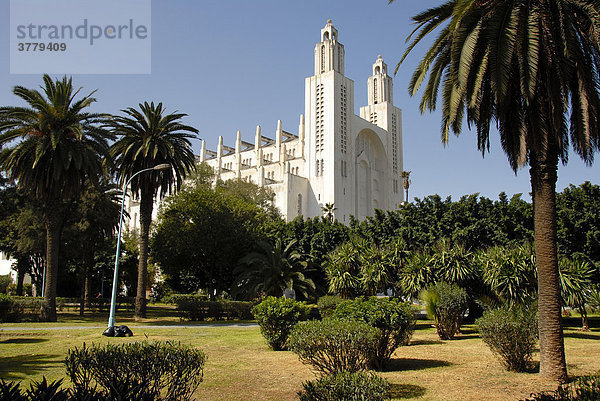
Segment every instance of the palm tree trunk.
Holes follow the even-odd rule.
[[[556,202],[557,158],[549,158],[553,161],[540,161],[530,160],[530,174],[533,196],[534,233],[536,261],[538,276],[538,302],[540,349],[540,375],[562,382],[566,381],[567,375],[561,319],[561,305],[557,251]]]
[[[56,298],[57,286],[58,264],[61,230],[61,218],[58,209],[61,206],[56,202],[49,201],[47,205],[46,224],[46,278],[44,292],[44,299],[41,314],[42,321],[53,322],[57,321],[56,310]]]
[[[137,293],[136,297],[134,319],[146,318],[146,304],[147,272],[148,247],[150,226],[151,222],[153,206],[153,198],[152,193],[146,193],[142,192],[140,199],[140,226],[139,249],[138,277],[137,284]]]

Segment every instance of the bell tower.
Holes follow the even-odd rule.
[[[344,73],[344,46],[338,42],[338,30],[333,26],[331,18],[329,19],[325,27],[321,31],[321,42],[317,43],[315,47],[315,75],[317,75],[331,71],[336,71],[343,75]]]
[[[384,129],[387,133],[385,145],[388,156],[389,164],[388,169],[391,173],[392,178],[391,193],[394,200],[393,204],[401,203],[403,194],[401,188],[401,183],[400,176],[403,170],[403,160],[402,156],[403,152],[402,137],[402,111],[393,105],[393,82],[391,77],[387,73],[387,66],[380,54],[373,65],[373,71],[372,76],[368,78],[367,84],[368,92],[368,97],[367,106],[360,107],[360,117]]]
[[[393,104],[393,87],[392,78],[387,75],[387,65],[383,60],[381,55],[379,55],[376,61],[373,65],[373,74],[368,80],[368,105],[380,104],[386,102]]]
[[[321,207],[328,203],[334,203],[336,208],[336,217],[341,221],[349,221],[351,203],[346,193],[350,194],[352,189],[348,177],[351,173],[350,157],[352,121],[354,106],[354,82],[344,75],[344,46],[339,41],[339,35],[331,20],[327,20],[325,27],[320,30],[320,41],[316,43],[314,53],[314,75],[305,79],[306,155],[306,171],[309,184],[309,194],[307,198],[307,215],[316,216],[321,215]]]

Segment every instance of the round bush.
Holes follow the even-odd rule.
[[[317,303],[320,314],[322,318],[327,318],[332,315],[336,308],[343,300],[340,296],[336,295],[327,295],[319,298]]]
[[[259,325],[262,334],[271,348],[276,351],[285,349],[285,345],[289,334],[292,329],[298,322],[307,318],[308,314],[308,307],[302,303],[291,299],[271,297],[267,297],[259,304],[252,308],[252,312]]]
[[[196,389],[203,379],[203,368],[207,357],[201,350],[177,342],[163,341],[144,341],[115,345],[111,344],[86,346],[69,350],[65,362],[67,375],[73,384],[74,389],[78,394],[100,393],[103,400],[189,400]]]
[[[288,339],[288,347],[299,356],[300,360],[304,363],[312,365],[315,370],[322,373],[335,373],[343,371],[354,372],[364,370],[372,357],[380,332],[376,329],[363,322],[347,320],[326,319],[301,323],[295,326]]]
[[[443,282],[439,282],[422,293],[421,298],[425,303],[428,314],[434,320],[438,335],[443,340],[452,340],[460,328],[464,314],[466,313],[468,306],[468,297],[466,291],[460,287],[454,284],[448,284]]]
[[[396,299],[370,297],[372,298],[358,298],[354,300],[347,300],[340,303],[332,314],[333,317],[340,319],[351,319],[365,322],[371,326],[380,330],[380,334],[370,365],[378,369],[382,369],[393,353],[399,346],[408,344],[413,333],[415,322],[415,314],[410,304]]]
[[[530,366],[534,349],[538,334],[536,308],[517,306],[510,308],[504,308],[488,311],[477,321],[480,333],[485,343],[489,346],[493,353],[500,357],[508,370],[513,371],[524,371]]]
[[[298,393],[300,401],[383,401],[389,399],[390,387],[389,383],[384,379],[372,373],[358,372],[354,373],[348,372],[342,372],[337,374],[326,375],[316,380],[307,382],[303,384],[303,390]]]

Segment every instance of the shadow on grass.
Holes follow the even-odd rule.
[[[463,325],[460,330],[459,335],[462,334],[468,335],[473,334],[479,335],[479,331],[477,329],[473,328],[465,328]]]
[[[57,367],[63,365],[63,356],[59,355],[39,354],[41,355],[21,355],[9,357],[0,357],[0,378],[11,380],[17,380],[24,379],[29,375],[41,373],[51,368]]]
[[[409,344],[409,346],[422,345],[426,345],[443,344],[443,341],[439,340],[411,340]]]
[[[449,366],[454,365],[450,362],[441,360],[429,359],[407,358],[396,358],[390,360],[385,367],[385,371],[400,371],[421,370]]]
[[[451,340],[447,340],[450,341],[465,340],[467,339],[480,338],[480,335],[478,334],[458,334]]]
[[[596,340],[600,340],[600,333],[586,332],[581,331],[577,332],[565,332],[563,337],[582,339]]]
[[[2,341],[0,341],[0,343],[5,344],[33,344],[40,343],[48,341],[48,339],[40,338],[12,338]]]
[[[408,399],[415,398],[423,396],[426,392],[425,388],[417,385],[407,384],[391,384],[390,395],[392,399]]]

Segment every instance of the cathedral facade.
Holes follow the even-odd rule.
[[[367,80],[368,92],[367,105],[360,108],[360,116],[354,114],[354,81],[344,75],[344,47],[339,41],[338,33],[330,19],[322,30],[314,52],[314,75],[305,79],[305,114],[301,115],[297,134],[284,130],[279,120],[273,138],[264,135],[258,125],[253,142],[244,141],[239,130],[233,146],[226,145],[220,136],[216,151],[208,150],[203,141],[199,160],[213,167],[217,180],[241,179],[269,188],[275,193],[274,202],[286,220],[291,220],[298,216],[313,217],[322,215],[322,209],[327,203],[335,206],[335,219],[348,225],[351,215],[359,219],[372,215],[375,209],[396,209],[403,200],[401,173],[403,169],[402,124],[401,110],[393,105],[393,82],[380,55],[373,65],[372,74]]]

